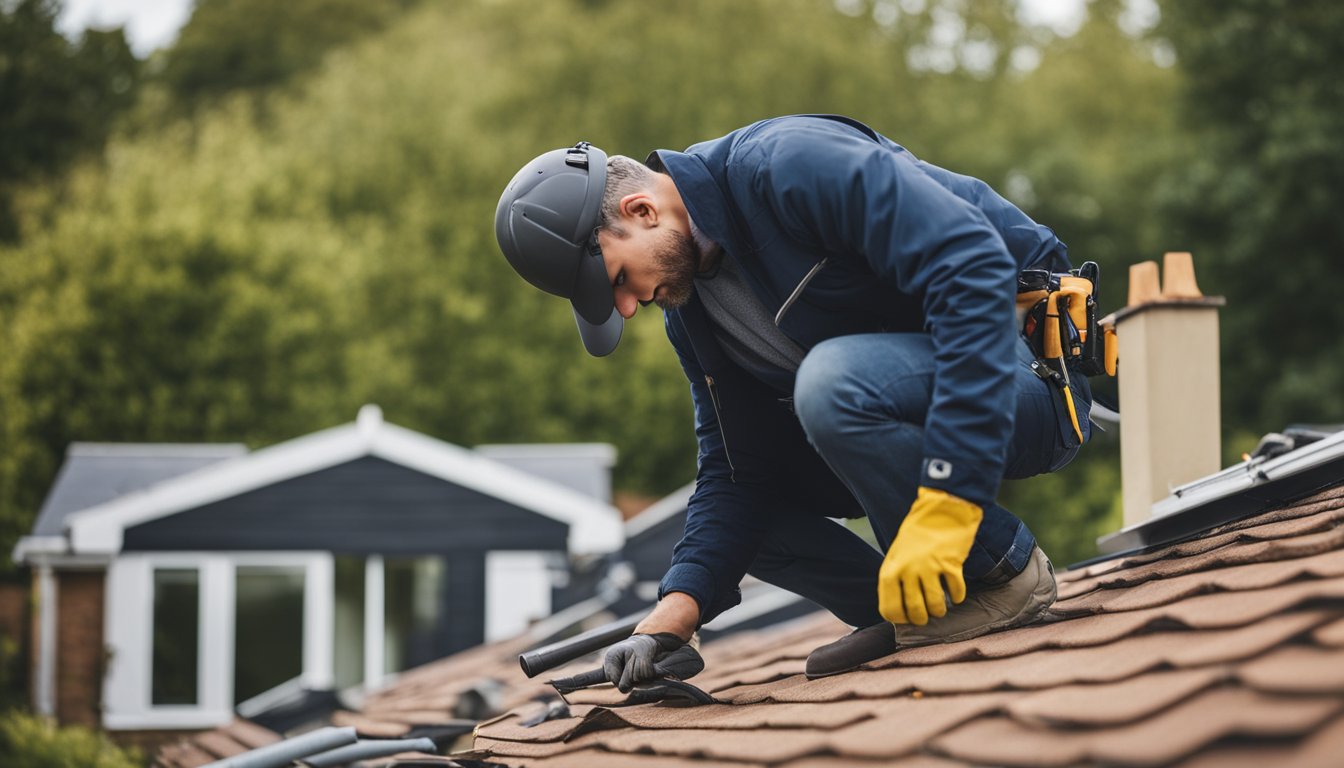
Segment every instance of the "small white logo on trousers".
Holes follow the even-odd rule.
[[[945,460],[939,459],[933,459],[929,461],[927,473],[931,479],[942,480],[949,478],[953,468],[951,463]]]

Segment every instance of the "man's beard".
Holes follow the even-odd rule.
[[[673,309],[683,306],[689,301],[694,287],[694,280],[701,256],[699,248],[691,237],[669,228],[653,254],[658,273],[658,286],[662,289],[655,294],[654,303],[664,310]]]

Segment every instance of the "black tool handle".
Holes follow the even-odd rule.
[[[567,678],[558,678],[547,682],[562,695],[578,690],[609,682],[603,668],[598,668]]]
[[[524,653],[519,656],[519,661],[523,671],[529,678],[567,662],[598,650],[628,637],[633,634],[635,626],[644,618],[645,613],[639,613],[593,629],[563,641],[556,642]]]

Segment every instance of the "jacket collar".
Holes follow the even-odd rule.
[[[742,254],[746,245],[734,216],[734,211],[718,183],[702,159],[694,155],[665,149],[652,152],[644,162],[654,170],[667,173],[675,184],[690,217],[703,234],[729,253]]]

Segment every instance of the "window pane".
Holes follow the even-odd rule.
[[[364,678],[364,640],[365,558],[361,556],[336,556],[335,561],[334,652],[335,682],[339,689],[362,683]]]
[[[199,572],[194,569],[155,569],[153,573],[153,615],[151,703],[155,705],[194,705],[198,703],[199,613]]]
[[[384,631],[386,672],[396,673],[441,657],[446,644],[446,638],[441,630],[441,612],[444,599],[444,561],[438,557],[390,559],[385,560],[385,618]]]
[[[241,702],[302,674],[304,586],[304,571],[302,567],[240,566],[236,570],[234,702]]]

